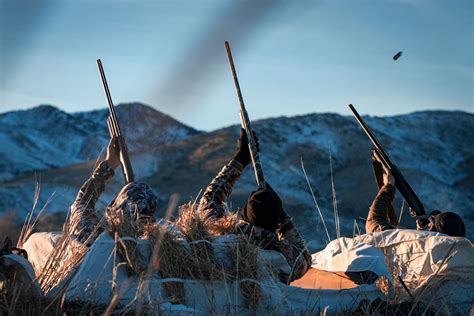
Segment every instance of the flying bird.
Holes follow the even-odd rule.
[[[400,51],[395,55],[393,56],[393,60],[396,61],[401,57],[402,53],[402,51]]]

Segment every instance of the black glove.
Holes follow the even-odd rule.
[[[248,165],[251,161],[251,157],[249,149],[247,136],[244,129],[242,128],[241,127],[240,136],[237,142],[236,152],[233,158],[235,160],[242,164],[244,167]],[[253,131],[252,131],[254,139],[256,143],[257,147],[257,150],[259,153],[260,149],[258,139],[255,132]]]

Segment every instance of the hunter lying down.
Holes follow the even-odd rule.
[[[119,226],[123,224],[123,220],[139,223],[150,223],[155,221],[153,216],[156,208],[156,196],[151,188],[146,184],[133,182],[126,184],[109,204],[102,218],[95,206],[108,181],[114,176],[114,171],[120,163],[114,137],[112,138],[107,148],[106,158],[101,161],[90,177],[81,187],[74,202],[71,206],[71,214],[69,222],[66,226],[66,234],[48,233],[41,233],[33,234],[25,244],[26,249],[31,249],[30,258],[38,275],[48,260],[48,255],[55,251],[61,239],[67,240],[71,247],[83,246],[90,247],[102,232],[107,231],[113,238],[114,232],[119,232],[119,237],[123,237]],[[281,253],[289,264],[278,272],[278,277],[282,282],[287,283],[299,278],[306,272],[311,263],[311,258],[303,240],[297,231],[288,215],[283,211],[282,204],[277,195],[268,184],[266,189],[252,192],[245,206],[238,214],[239,220],[233,229],[226,231],[232,234],[243,236],[256,246],[266,250],[273,250]],[[199,204],[197,211],[202,214],[206,214],[205,221],[217,220],[226,214],[226,200],[244,168],[250,163],[250,157],[246,135],[242,131],[238,144],[236,154],[208,186]],[[45,247],[46,240],[51,245]],[[37,249],[42,249],[41,253]]]
[[[245,205],[239,212],[240,219],[232,233],[245,236],[254,244],[266,250],[274,250],[282,253],[291,268],[290,275],[280,270],[279,277],[282,282],[287,283],[304,275],[311,264],[311,257],[302,238],[287,213],[283,210],[282,203],[279,197],[267,182],[266,189],[260,189],[251,193]],[[223,167],[219,173],[208,186],[200,202],[199,208],[207,212],[207,217],[211,220],[222,217],[228,212],[226,201],[231,192],[234,185],[244,169],[251,161],[247,137],[242,128],[237,145],[236,153],[229,163]]]

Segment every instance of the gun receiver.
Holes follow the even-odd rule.
[[[124,177],[125,183],[127,184],[134,181],[134,175],[125,140],[122,133],[116,114],[107,82],[102,64],[100,59],[97,59],[97,64],[103,85],[107,100],[109,109],[109,115],[107,119],[107,122],[111,138],[116,136],[118,146],[120,161],[122,170]]]
[[[226,40],[225,47],[236,90],[240,106],[240,111],[239,113],[242,127],[245,131],[248,140],[249,150],[258,188],[261,189],[266,187],[263,170],[261,164],[257,147],[252,130],[250,120],[247,112],[245,107],[238,80],[229,43]]]
[[[408,183],[405,179],[400,171],[392,161],[388,155],[378,141],[370,129],[361,117],[352,104],[349,104],[349,107],[358,122],[372,143],[374,147],[374,153],[378,158],[386,169],[390,170],[390,171],[395,179],[395,185],[398,190],[402,195],[411,209],[415,212],[417,217],[425,214],[424,206],[416,194]]]

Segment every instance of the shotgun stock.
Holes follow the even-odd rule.
[[[125,140],[118,121],[105,75],[105,73],[100,59],[97,59],[97,64],[103,85],[109,109],[109,115],[107,119],[107,122],[111,138],[116,136],[121,166],[125,182],[127,184],[134,181],[134,175]]]
[[[420,216],[425,214],[424,206],[416,194],[408,183],[403,176],[401,172],[393,162],[378,141],[370,129],[356,110],[352,104],[349,104],[349,107],[358,122],[374,146],[373,153],[380,160],[384,167],[390,171],[395,179],[395,185],[398,190],[402,195],[413,212],[415,216]],[[380,180],[376,181],[379,182]]]

